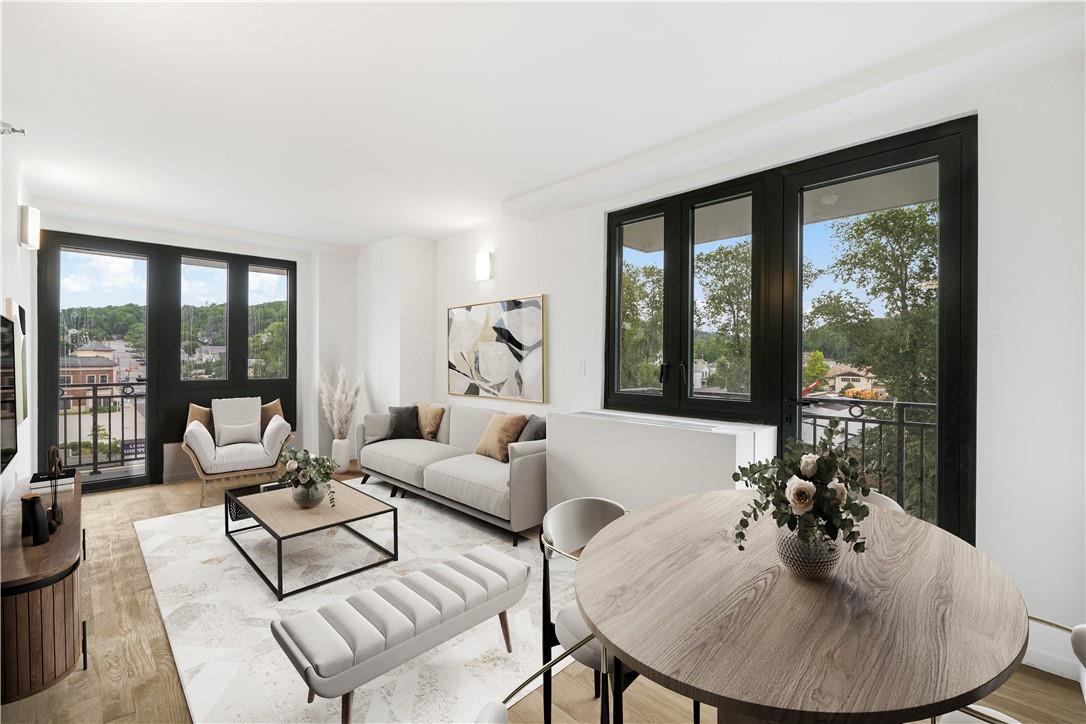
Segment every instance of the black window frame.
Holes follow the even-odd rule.
[[[973,115],[838,150],[735,179],[639,204],[607,214],[607,254],[604,407],[615,410],[767,424],[778,428],[778,449],[799,430],[799,372],[801,305],[799,247],[803,222],[799,195],[807,182],[817,179],[867,175],[882,172],[895,165],[907,166],[939,159],[940,208],[939,409],[939,462],[938,524],[971,543],[975,540],[976,361],[977,357],[977,117]],[[618,297],[622,252],[618,226],[654,209],[665,211],[665,265],[665,300],[664,359],[675,363],[689,359],[693,344],[692,285],[689,268],[681,275],[692,242],[689,211],[695,203],[744,184],[761,184],[761,194],[753,199],[753,252],[762,256],[754,261],[754,306],[761,318],[752,321],[752,379],[750,404],[710,399],[685,400],[674,373],[661,396],[633,395],[618,392],[620,301]],[[761,380],[755,381],[754,371],[762,371]]]

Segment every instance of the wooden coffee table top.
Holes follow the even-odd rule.
[[[776,556],[776,523],[768,516],[749,527],[747,550],[740,553],[732,541],[734,523],[753,492],[736,490],[701,493],[671,499],[614,521],[588,543],[575,571],[577,603],[590,629],[627,666],[681,694],[718,707],[724,715],[742,715],[778,721],[912,721],[947,712],[976,701],[1002,684],[1019,664],[1028,641],[1027,611],[1016,585],[984,554],[951,534],[909,515],[875,509],[861,525],[868,549],[861,555],[845,550],[832,579],[821,583],[791,576]]]
[[[238,501],[246,507],[270,533],[281,539],[395,510],[395,507],[337,481],[330,481],[335,490],[336,508],[331,508],[326,499],[313,508],[301,508],[293,501],[291,487],[236,497]]]

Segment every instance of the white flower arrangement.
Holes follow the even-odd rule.
[[[332,384],[322,367],[320,371],[319,382],[319,398],[324,415],[335,439],[342,440],[347,439],[350,433],[350,427],[353,420],[361,388],[360,382],[348,383],[344,367],[340,366],[337,372],[336,385]]]
[[[284,472],[279,481],[289,484],[293,487],[304,487],[308,488],[327,483],[335,469],[335,463],[330,457],[313,455],[307,450],[290,447],[283,450],[280,456],[280,462],[283,466]],[[334,487],[329,485],[327,495],[330,506],[335,507]]]
[[[732,478],[758,491],[759,495],[743,512],[735,528],[734,537],[739,549],[743,551],[749,525],[768,512],[780,528],[787,527],[805,542],[820,541],[831,546],[841,541],[858,553],[865,551],[865,543],[857,524],[868,516],[869,508],[852,494],[867,495],[870,491],[867,482],[867,475],[856,458],[843,446],[836,446],[837,425],[835,421],[830,423],[821,440],[808,452],[809,446],[794,440],[786,446],[784,456],[742,468]]]

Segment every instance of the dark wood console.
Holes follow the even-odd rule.
[[[48,688],[72,671],[81,661],[86,669],[86,625],[79,615],[80,585],[79,569],[83,554],[83,532],[81,520],[81,481],[77,471],[73,488],[58,494],[58,501],[63,509],[64,521],[45,544],[32,547],[30,538],[21,538],[21,503],[18,496],[4,505],[0,522],[0,602],[2,609],[2,672],[0,679],[0,702],[7,703],[21,699]],[[50,497],[42,493],[42,503],[48,505]]]

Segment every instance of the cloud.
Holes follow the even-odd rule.
[[[127,292],[139,297],[145,297],[146,283],[146,264],[144,260],[125,257],[75,252],[63,252],[62,267],[66,272],[61,279],[62,291],[75,294],[93,292]]]
[[[254,304],[287,299],[287,275],[263,272],[256,272],[250,271],[248,278],[249,303]]]

